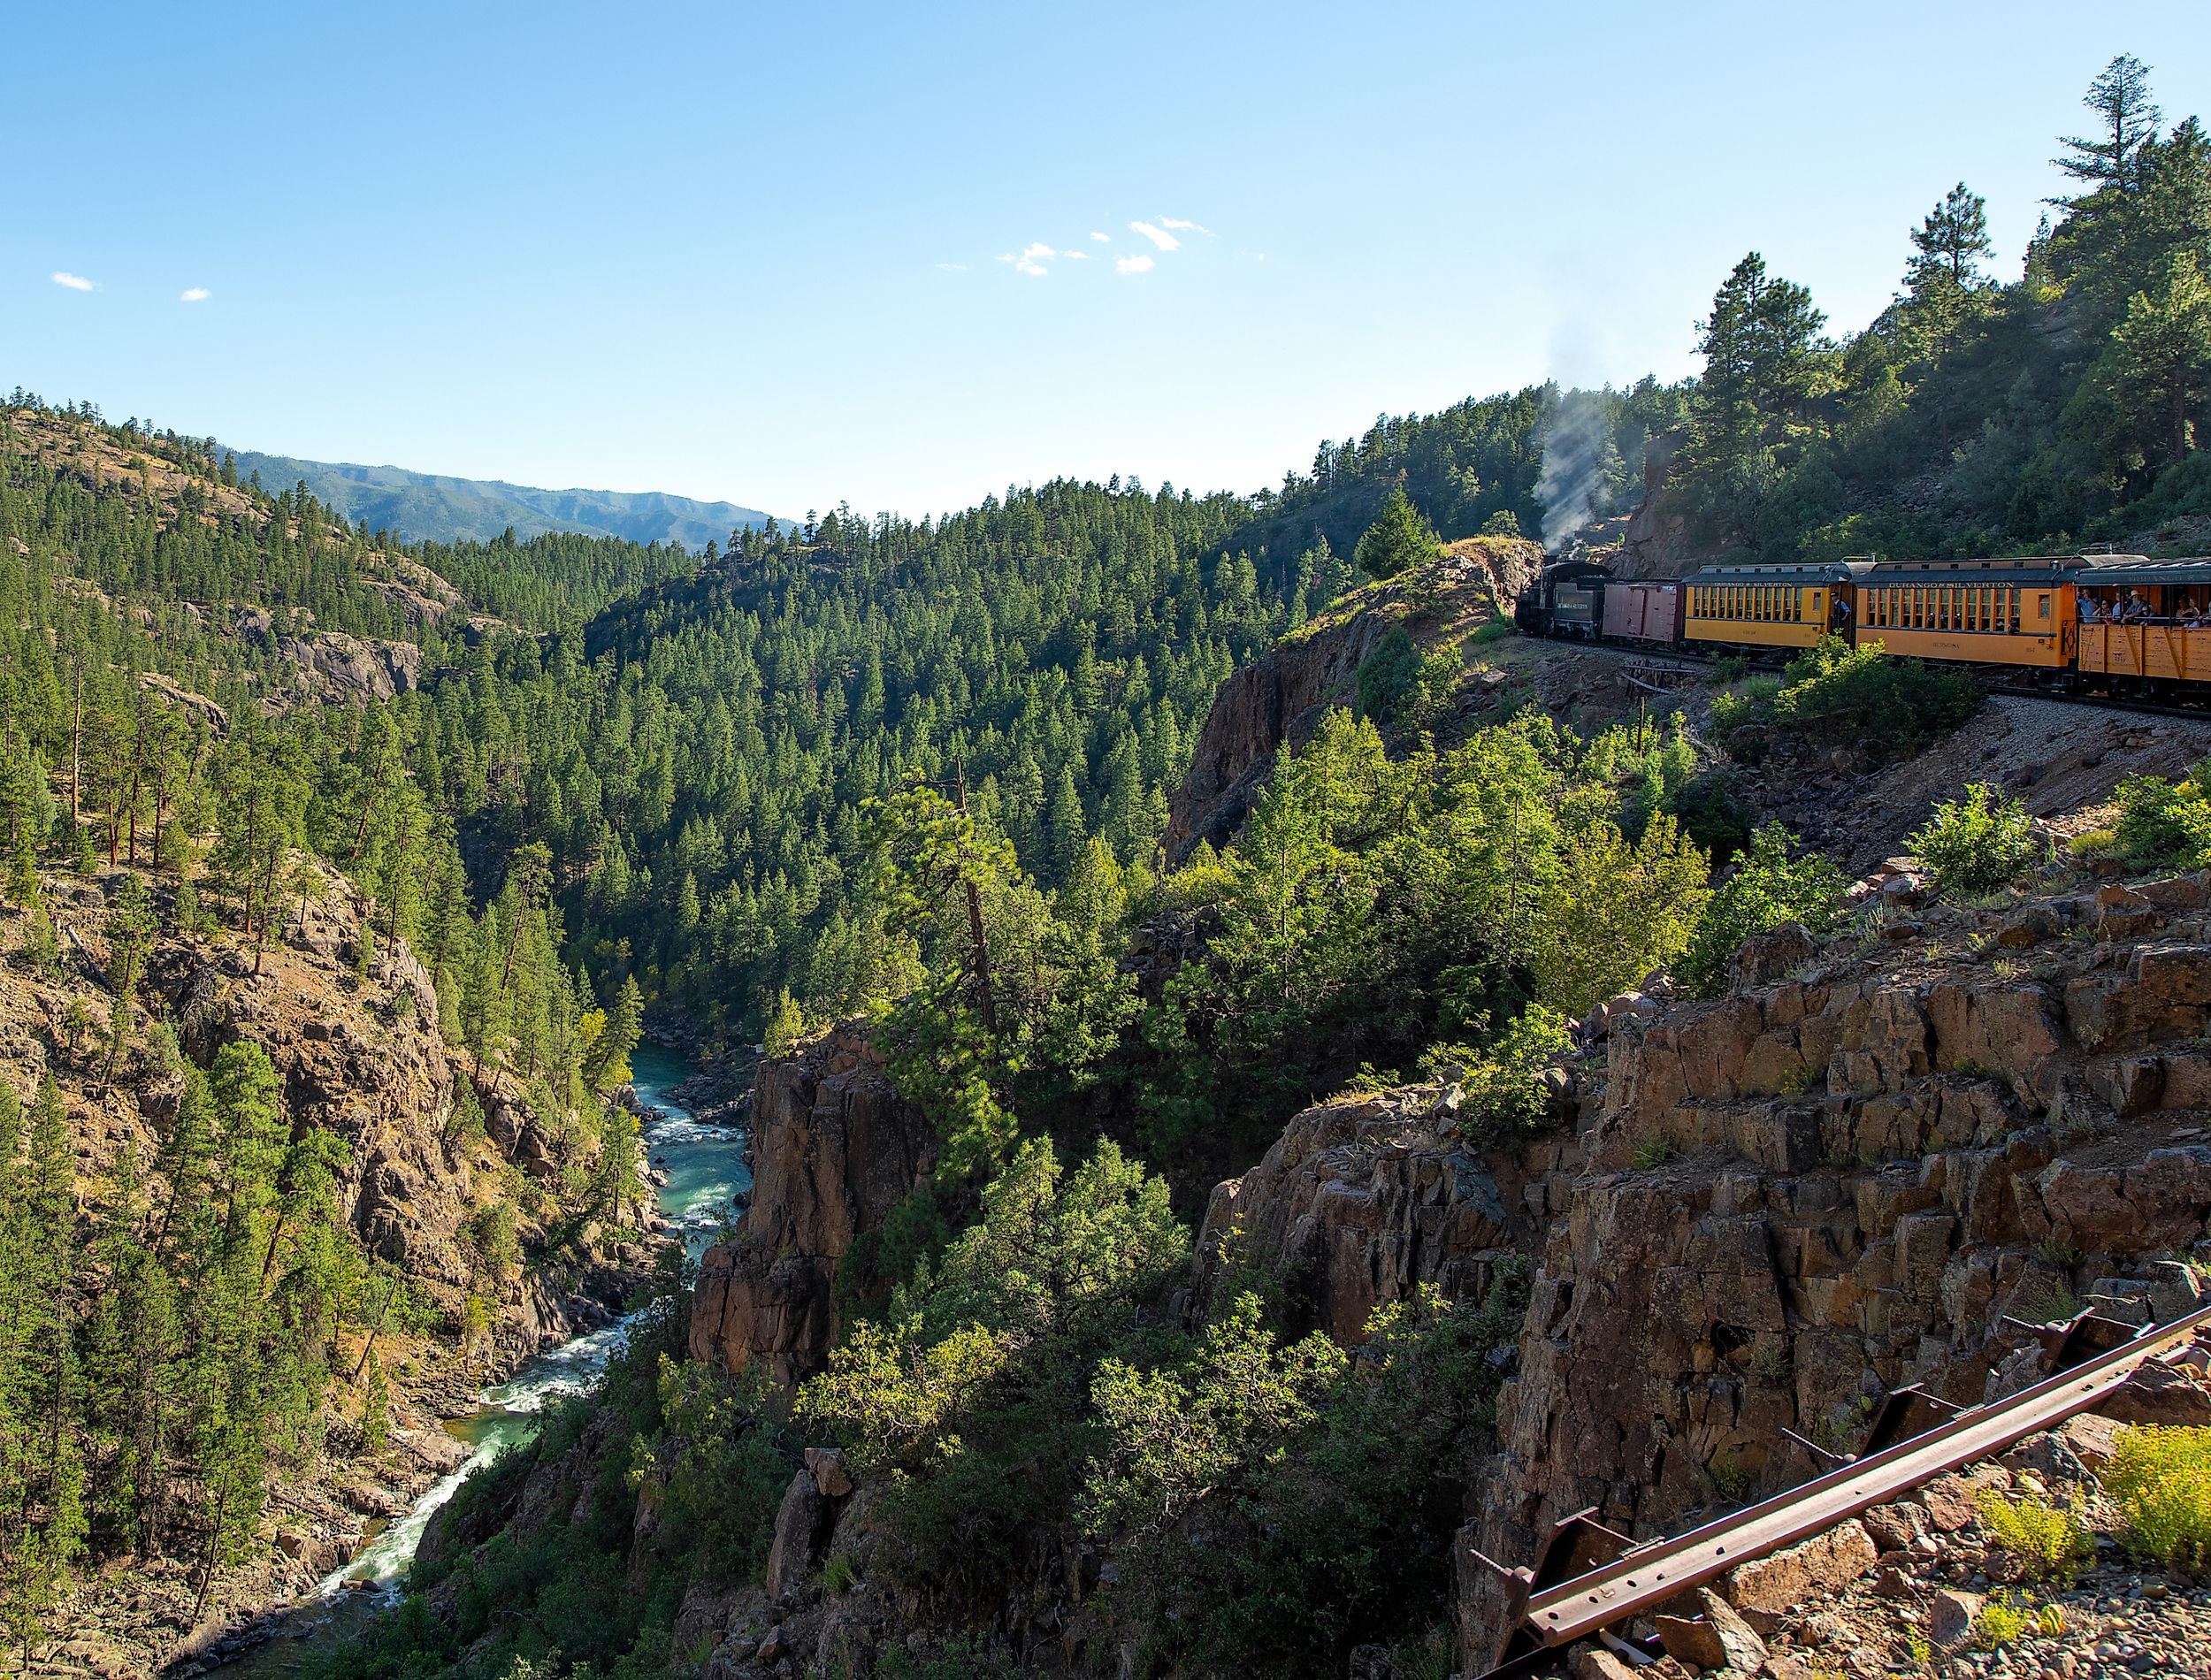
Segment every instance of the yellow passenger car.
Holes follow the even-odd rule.
[[[2131,556],[2097,557],[2076,577],[2079,645],[2077,668],[2095,686],[2117,679],[2137,683],[2211,683],[2211,560],[2155,561]]]
[[[1683,641],[1764,647],[1803,648],[1811,646],[1832,630],[1844,630],[1849,622],[1849,596],[1854,577],[1870,569],[1869,562],[1854,562],[1705,568],[1686,579],[1688,594],[1684,617]]]
[[[2078,642],[2074,578],[2089,562],[2078,555],[2011,559],[1875,563],[1858,581],[1855,640],[1861,645],[1878,641],[1891,655],[2047,668],[2071,665]]]

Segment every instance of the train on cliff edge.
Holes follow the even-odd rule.
[[[2211,559],[2151,560],[2140,556],[2097,554],[1925,561],[1856,560],[1817,563],[1710,567],[1678,579],[1628,579],[1586,559],[1549,563],[1516,604],[1515,622],[1529,634],[1657,650],[1785,658],[1832,633],[1853,645],[1879,641],[1892,655],[2001,668],[2059,691],[2211,696]]]

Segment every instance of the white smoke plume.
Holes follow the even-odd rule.
[[[1607,467],[1615,453],[1608,417],[1599,399],[1593,393],[1574,390],[1564,392],[1552,409],[1536,493],[1544,508],[1542,539],[1546,548],[1557,552],[1603,511],[1600,504],[1607,495]]]

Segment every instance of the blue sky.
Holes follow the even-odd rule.
[[[2200,0],[2075,4],[1430,5],[470,5],[19,7],[7,168],[0,172],[0,381],[267,451],[559,485],[667,490],[797,513],[837,503],[921,515],[1059,474],[1252,490],[1387,411],[1423,410],[1550,376],[1588,384],[1694,371],[1694,322],[1746,248],[1810,286],[1837,327],[1863,326],[1897,284],[1909,227],[1960,177],[1985,194],[2008,277],[2050,192],[2054,136],[2081,128],[2080,92],[2115,52],[2147,59],[2167,117],[2211,112],[2211,8]]]

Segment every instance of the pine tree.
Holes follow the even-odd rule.
[[[2194,443],[2193,419],[2196,409],[2211,387],[2211,288],[2193,253],[2183,252],[2172,258],[2158,287],[2133,294],[2100,365],[2100,375],[2125,423],[2147,440],[2154,438],[2171,466],[2180,464]]]
[[[2108,187],[2128,191],[2138,182],[2139,157],[2145,145],[2155,136],[2161,114],[2150,97],[2148,66],[2129,54],[2115,57],[2094,80],[2082,103],[2103,119],[2102,130],[2089,137],[2068,137],[2061,141],[2069,154],[2054,161],[2056,167],[2071,178],[2087,184],[2090,194]]]
[[[1401,483],[1393,488],[1375,521],[1359,538],[1355,554],[1356,563],[1373,578],[1387,578],[1434,559],[1440,544],[1435,532],[1413,506]]]

